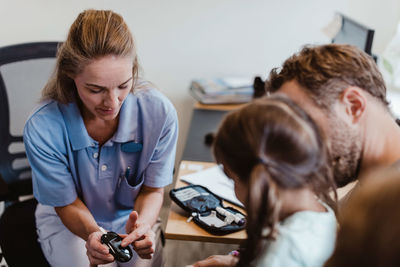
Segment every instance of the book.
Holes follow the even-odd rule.
[[[239,103],[243,103],[251,101],[253,96],[254,91],[252,81],[248,79],[231,77],[232,78],[205,79],[201,79],[193,80],[191,84],[190,89],[191,94],[195,99],[204,104],[222,104]]]

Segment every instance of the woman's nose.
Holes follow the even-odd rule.
[[[119,99],[118,98],[119,96],[117,91],[115,90],[111,90],[106,96],[104,100],[104,104],[108,107],[113,108],[117,107],[119,103]]]

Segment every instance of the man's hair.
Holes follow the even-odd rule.
[[[382,76],[373,58],[355,46],[339,44],[330,44],[319,46],[305,46],[300,52],[295,54],[286,60],[281,68],[276,68],[271,71],[265,86],[267,92],[273,92],[278,90],[284,83],[295,79],[301,86],[305,88],[306,92],[320,108],[329,110],[333,103],[344,89],[349,86],[356,86],[364,90],[377,99],[386,106],[389,104],[386,99],[386,87]]]

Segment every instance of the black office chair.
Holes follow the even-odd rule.
[[[4,211],[0,218],[0,244],[2,255],[10,267],[17,266],[49,266],[41,250],[37,237],[34,213],[37,203],[35,199],[31,197],[22,201],[20,196],[32,195],[32,185],[30,169],[23,146],[22,133],[24,123],[30,111],[38,102],[41,90],[49,77],[54,66],[58,42],[37,42],[7,46],[0,48],[0,202],[4,202]],[[19,128],[13,125],[19,123]]]

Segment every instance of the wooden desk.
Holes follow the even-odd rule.
[[[192,221],[187,223],[188,215],[185,211],[173,202],[172,201],[169,213],[165,232],[165,236],[167,239],[184,240],[208,242],[238,244],[242,242],[246,237],[245,230],[222,236],[218,236],[210,234],[201,228]],[[182,161],[179,169],[177,181],[174,188],[178,188],[187,185],[186,183],[181,181],[180,176],[199,171],[200,168],[205,169],[215,166],[215,164],[213,163],[193,161]],[[224,203],[224,205],[233,207],[243,212],[244,210],[230,203]]]
[[[199,102],[196,102],[194,106],[195,109],[213,110],[226,111],[230,111],[238,109],[246,105],[247,104],[221,104],[209,105],[203,104]]]

